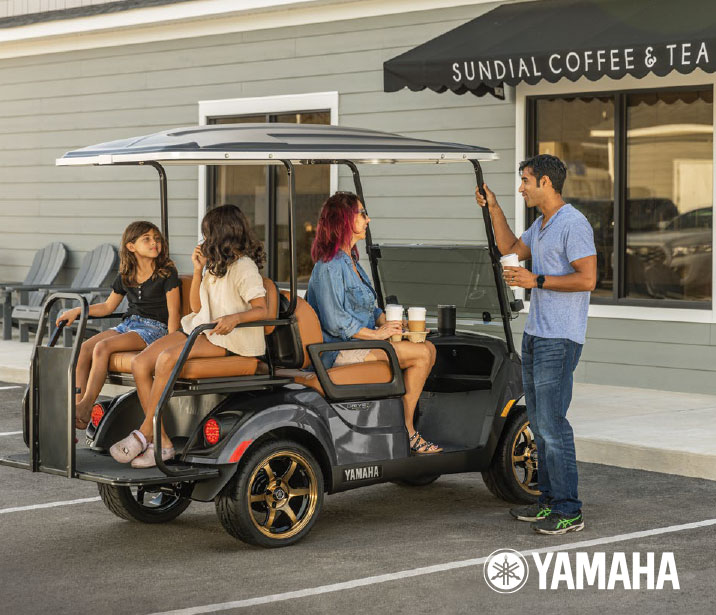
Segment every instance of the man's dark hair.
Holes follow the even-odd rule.
[[[540,154],[520,163],[519,170],[521,172],[526,168],[530,168],[539,186],[542,177],[547,176],[551,181],[553,189],[558,193],[561,194],[566,177],[567,170],[565,165],[558,157],[546,154]]]

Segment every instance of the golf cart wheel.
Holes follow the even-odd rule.
[[[536,502],[539,495],[538,484],[538,465],[536,445],[529,423],[525,406],[515,406],[506,423],[490,467],[482,473],[483,480],[490,491],[496,496],[507,502],[528,504]]]
[[[429,485],[436,481],[442,475],[438,474],[439,475],[431,475],[407,479],[403,479],[392,481],[394,483],[402,486],[417,487],[421,487]]]
[[[117,516],[126,520],[148,523],[164,523],[174,520],[190,506],[191,500],[182,496],[178,493],[169,493],[157,490],[152,491],[145,487],[128,487],[98,484],[99,494],[106,507]]]
[[[300,444],[287,440],[276,440],[267,442],[248,454],[241,463],[235,475],[216,499],[216,511],[222,525],[229,534],[246,543],[269,548],[287,546],[295,543],[307,535],[317,518],[323,502],[324,482],[321,468],[309,450]]]

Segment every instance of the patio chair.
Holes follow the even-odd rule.
[[[3,340],[11,340],[12,326],[12,298],[13,292],[7,289],[11,286],[19,292],[19,303],[31,306],[41,306],[48,291],[36,291],[30,292],[26,286],[49,285],[53,284],[67,258],[67,251],[64,245],[58,241],[48,245],[35,253],[32,264],[23,282],[0,282],[0,295],[3,305]]]
[[[57,292],[75,292],[85,296],[90,305],[100,297],[111,293],[112,288],[100,286],[104,281],[117,267],[118,256],[116,248],[110,244],[102,244],[84,256],[78,271],[70,285],[48,285],[24,287],[25,290],[43,290],[48,293]],[[23,305],[17,305],[12,312],[12,318],[17,320],[20,324],[20,341],[28,341],[30,325],[37,322],[43,306]],[[72,331],[67,329],[64,333],[64,345],[71,345]],[[13,290],[18,287],[7,287]]]

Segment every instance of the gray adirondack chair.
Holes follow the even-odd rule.
[[[0,282],[0,295],[3,305],[3,340],[11,340],[12,326],[12,302],[13,292],[7,289],[11,286],[18,290],[19,296],[18,303],[33,306],[41,306],[48,291],[42,290],[29,292],[27,286],[50,285],[54,282],[67,258],[67,250],[61,242],[55,242],[36,252],[31,266],[23,282]]]
[[[111,288],[100,286],[111,272],[117,269],[118,255],[115,246],[108,244],[102,244],[84,256],[79,269],[72,282],[69,286],[53,285],[46,285],[39,288],[35,286],[35,290],[44,290],[48,293],[57,292],[72,292],[81,294],[86,297],[89,304],[93,303],[100,296],[107,295],[111,292]],[[43,306],[19,305],[12,310],[12,318],[17,320],[20,324],[20,341],[28,341],[30,324],[37,323]],[[65,345],[71,344],[72,331],[66,330],[64,339]]]

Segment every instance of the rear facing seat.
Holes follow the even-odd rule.
[[[392,380],[391,370],[387,360],[380,360],[329,368],[327,372],[332,382],[337,385],[386,383]],[[319,320],[313,308],[303,299],[298,297],[295,314],[303,353],[302,369],[309,367],[311,361],[306,346],[313,344],[324,343]],[[314,389],[323,396],[325,395],[315,372],[302,371],[298,369],[276,369],[276,376],[291,377],[297,383]],[[281,291],[282,295],[288,298],[287,291]]]
[[[201,358],[187,360],[179,376],[184,379],[216,378],[255,375],[259,362],[257,357],[229,356],[227,357]],[[114,353],[110,356],[109,367],[109,372],[131,374],[131,361],[140,351],[130,351]],[[264,287],[267,293],[266,295],[269,319],[276,319],[278,312],[278,296],[276,287],[272,280],[263,277]],[[182,300],[181,307],[181,313],[182,317],[192,312],[189,302],[192,276],[180,275]],[[265,335],[272,333],[275,327],[269,326],[264,328]]]

